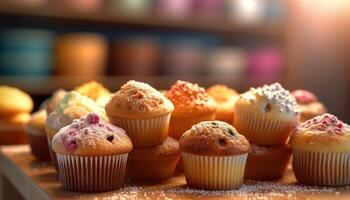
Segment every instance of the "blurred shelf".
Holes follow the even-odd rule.
[[[205,88],[218,83],[229,85],[240,91],[243,91],[253,86],[258,86],[262,84],[278,81],[278,82],[285,83],[283,76],[279,77],[279,79],[268,81],[265,77],[261,77],[248,75],[234,75],[220,76],[216,75],[200,76],[191,76],[187,75],[181,76],[171,76],[167,75],[165,76],[103,76],[92,78],[77,76],[5,76],[0,76],[0,85],[7,85],[20,88],[33,95],[48,95],[58,89],[62,88],[68,90],[74,89],[76,86],[89,81],[95,80],[102,83],[112,91],[116,91],[123,84],[129,80],[136,80],[148,83],[158,89],[168,89],[176,80],[185,80],[197,83]]]
[[[122,16],[118,16],[117,14],[103,10],[95,12],[79,12],[75,10],[68,10],[52,4],[53,3],[40,7],[32,7],[21,5],[14,3],[6,3],[2,2],[0,5],[0,19],[3,19],[3,24],[7,21],[26,22],[31,19],[35,20],[48,21],[58,23],[87,25],[91,26],[95,25],[99,26],[120,27],[129,27],[139,29],[149,29],[185,31],[204,32],[212,33],[227,36],[232,36],[265,37],[279,38],[285,36],[285,26],[263,24],[256,26],[247,26],[236,24],[234,22],[226,20],[213,20],[201,18],[191,17],[188,19],[172,19],[161,16],[128,17]]]

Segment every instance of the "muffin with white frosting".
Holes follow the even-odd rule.
[[[290,93],[289,91],[284,89],[278,82],[270,85],[264,85],[263,87],[253,88],[246,92],[241,94],[235,105],[235,115],[234,124],[235,128],[251,142],[262,145],[281,145],[286,143],[293,127],[297,125],[300,116],[296,100]]]

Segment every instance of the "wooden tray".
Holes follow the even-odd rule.
[[[177,172],[174,177],[161,183],[133,183],[127,182],[123,189],[101,193],[79,193],[67,191],[63,189],[58,181],[56,172],[49,163],[36,161],[32,155],[27,145],[20,145],[16,146],[3,146],[0,150],[0,171],[2,175],[2,185],[0,191],[3,199],[9,199],[8,194],[11,194],[7,188],[10,183],[25,199],[34,199],[38,200],[45,199],[163,199],[167,200],[172,199],[193,199],[197,198],[204,199],[281,199],[330,199],[335,198],[338,200],[350,199],[350,187],[334,188],[327,188],[298,185],[290,167],[288,169],[283,179],[277,182],[260,182],[246,181],[244,185],[238,190],[228,191],[206,191],[191,189],[186,186],[186,182],[183,174]]]

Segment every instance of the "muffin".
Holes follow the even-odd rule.
[[[294,97],[295,97],[299,107],[300,113],[300,121],[303,122],[319,115],[321,115],[327,112],[327,110],[324,105],[320,102],[319,102],[317,98],[314,94],[309,91],[305,90],[296,90],[291,93]]]
[[[275,83],[271,85],[265,85],[262,87],[256,88],[252,88],[248,91],[240,95],[240,96],[235,105],[235,117],[233,125],[240,133],[244,135],[250,142],[261,145],[281,145],[286,143],[290,135],[292,129],[297,125],[300,115],[296,101],[294,97],[278,83]]]
[[[182,160],[183,162],[185,175],[188,186],[201,189],[218,190],[225,190],[239,188],[242,184],[249,147],[249,142],[244,136],[239,134],[232,126],[224,122],[218,121],[206,121],[195,125],[181,136],[179,143],[180,150],[182,154]]]
[[[191,128],[194,125],[202,121],[214,120],[217,107],[215,102],[208,94],[205,89],[195,84],[189,82],[183,81],[177,81],[167,92],[165,96],[174,103],[175,109],[171,116],[169,130],[169,135],[174,138],[178,140],[184,132]]]
[[[108,118],[113,124],[126,130],[133,143],[134,147],[146,147],[163,144],[162,143],[168,135],[169,122],[171,114],[174,109],[173,104],[158,91],[151,87],[150,85],[132,80],[123,85],[110,99],[105,108]]]
[[[264,181],[273,180],[277,180],[283,177],[283,175],[287,167],[291,157],[292,151],[291,147],[287,144],[275,146],[261,146],[251,143],[250,144],[250,148],[247,160],[244,178],[247,179]]]
[[[216,113],[215,120],[223,121],[228,123],[231,124],[233,123],[234,115],[234,106],[239,96],[239,95],[235,90],[224,85],[218,84],[207,89],[208,94],[216,101],[217,105],[217,109]]]
[[[74,119],[79,119],[80,117],[88,115],[90,113],[97,113],[102,119],[106,121],[108,120],[105,114],[104,109],[97,105],[94,101],[89,98],[85,96],[80,95],[77,91],[72,91],[65,94],[65,95],[57,105],[55,110],[48,115],[45,126],[45,130],[48,138],[48,143],[52,162],[57,170],[57,160],[55,155],[51,147],[51,141],[55,134],[63,127],[68,125],[72,123]]]
[[[82,95],[86,96],[90,98],[96,102],[99,106],[104,107],[106,107],[105,106],[109,99],[111,94],[110,91],[101,84],[97,82],[93,81],[86,83],[79,86],[75,88],[75,92],[76,91]]]
[[[127,171],[127,177],[133,180],[161,181],[170,178],[174,172],[177,164],[180,158],[180,153],[178,141],[169,137],[160,145],[144,148],[134,148],[130,153],[128,158]]]
[[[24,92],[16,88],[7,86],[0,86],[0,145],[20,144],[24,144],[28,142],[24,126],[30,118],[30,113],[33,108],[33,102],[30,96]]]
[[[59,172],[59,181],[65,189],[76,191],[89,192],[97,192],[117,189],[123,186],[125,177],[125,170],[127,163],[128,154],[132,149],[132,144],[130,140],[123,129],[114,126],[102,120],[99,115],[92,113],[79,119],[74,120],[72,124],[61,129],[54,137],[52,141],[52,148],[57,155]]]
[[[341,186],[350,184],[350,126],[339,120],[333,115],[327,113],[306,121],[298,126],[293,133],[290,141],[293,151],[293,171],[299,183],[312,185],[327,186]]]
[[[48,143],[46,134],[45,129],[45,122],[47,117],[47,113],[46,110],[42,109],[32,114],[29,120],[26,125],[26,129],[32,154],[39,160],[45,161],[50,160],[50,155],[48,147]]]
[[[45,108],[47,112],[47,114],[49,114],[55,110],[57,106],[66,94],[68,92],[64,91],[66,90],[60,89],[56,91],[55,91],[49,99],[45,101],[41,107],[41,108]]]

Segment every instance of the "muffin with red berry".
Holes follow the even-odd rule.
[[[350,184],[350,126],[343,122],[333,115],[327,113],[306,121],[297,127],[291,137],[290,141],[293,151],[293,169],[298,182],[311,185],[328,186],[341,186]]]
[[[209,96],[205,89],[196,84],[184,81],[178,81],[173,85],[171,86],[170,90],[167,91],[165,96],[173,102],[175,109],[171,117],[169,129],[169,135],[174,138],[178,140],[184,132],[190,129],[194,125],[202,121],[214,120],[217,108],[217,104],[213,98]]]
[[[128,153],[132,150],[132,145],[131,141],[123,129],[117,127],[102,120],[99,115],[92,113],[79,119],[75,119],[73,123],[61,129],[54,137],[52,141],[52,147],[57,155],[59,172],[59,180],[63,187],[70,190],[77,191],[95,192],[112,190],[122,187],[124,183]]]
[[[173,104],[163,95],[158,91],[149,85],[148,84],[132,80],[123,85],[109,100],[105,108],[108,117],[111,123],[124,129],[125,129],[132,141],[135,147],[148,147],[162,144],[168,135],[169,122],[171,114],[174,109]]]
[[[300,113],[300,121],[303,122],[316,116],[321,115],[327,112],[327,110],[325,106],[318,99],[314,94],[309,91],[305,90],[296,90],[291,93],[294,97],[295,97],[299,107]]]

